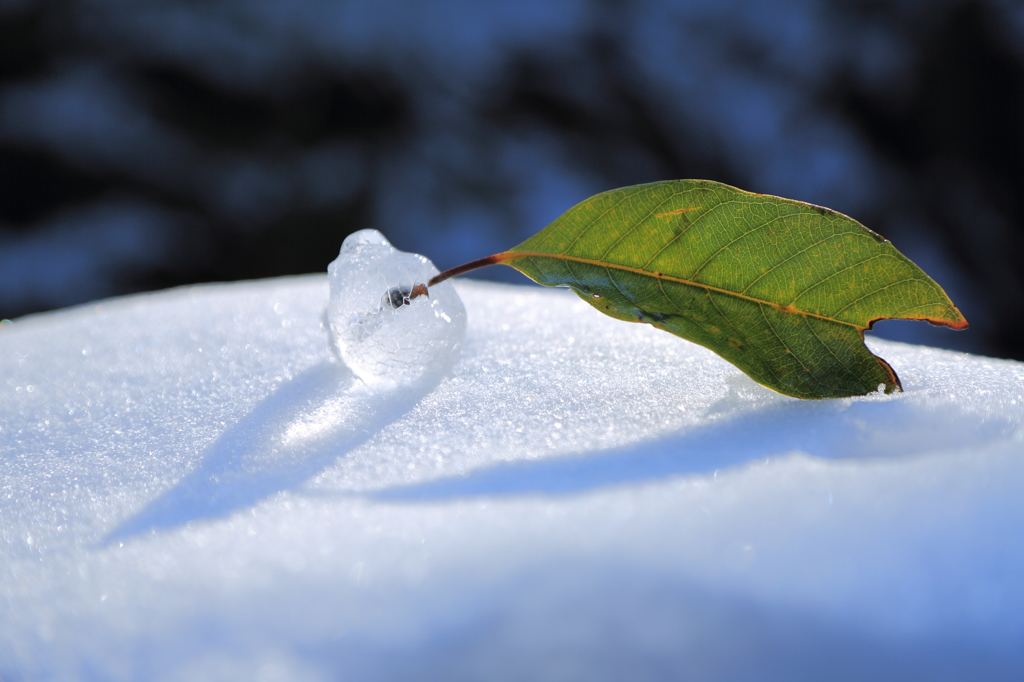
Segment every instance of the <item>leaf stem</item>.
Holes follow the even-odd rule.
[[[431,279],[428,283],[428,287],[433,286],[453,277],[478,269],[492,265],[501,263],[509,258],[506,253],[500,253],[466,263],[440,273]]]

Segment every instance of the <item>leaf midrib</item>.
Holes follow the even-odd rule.
[[[795,314],[849,326],[864,332],[868,327],[800,309],[792,305],[785,305],[761,299],[741,293],[682,278],[624,265],[570,255],[525,251],[508,251],[498,255],[496,262],[505,262],[522,258],[541,258],[581,263],[599,267],[614,269],[690,286],[711,292],[715,292],[771,307],[785,313]]]

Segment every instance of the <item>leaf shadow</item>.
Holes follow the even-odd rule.
[[[195,521],[224,516],[300,484],[407,412],[437,385],[441,378],[430,378],[412,387],[393,389],[368,388],[341,363],[324,361],[298,375],[275,391],[233,426],[226,430],[204,454],[199,466],[166,492],[112,530],[103,541],[103,545],[157,529],[171,529]]]
[[[1007,419],[987,419],[952,406],[943,408],[923,407],[902,399],[870,399],[865,400],[817,402],[787,401],[764,405],[737,415],[721,414],[710,423],[687,431],[600,452],[500,463],[462,475],[377,490],[362,495],[376,500],[407,501],[443,500],[481,496],[556,495],[581,493],[598,488],[660,479],[671,476],[709,473],[757,460],[799,452],[815,457],[833,459],[896,458],[967,447],[1010,436],[1016,427]]]

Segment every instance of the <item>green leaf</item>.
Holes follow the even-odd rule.
[[[567,286],[600,311],[618,319],[648,323],[711,349],[760,383],[779,392],[801,398],[833,398],[867,394],[883,386],[886,393],[901,388],[894,370],[865,347],[862,334],[880,319],[917,319],[962,330],[968,323],[939,286],[888,241],[847,216],[820,206],[744,191],[712,181],[679,180],[628,187],[599,194],[570,209],[542,231],[511,250],[475,263],[505,263],[545,286]]]

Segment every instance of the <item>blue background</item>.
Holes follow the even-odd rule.
[[[652,0],[497,1],[137,0],[0,0],[0,319],[115,295],[190,283],[323,271],[349,232],[370,227],[383,231],[397,247],[427,254],[441,269],[512,247],[584,197],[614,187],[669,178],[706,178],[832,207],[881,232],[943,285],[973,325],[961,334],[919,323],[880,323],[879,335],[1024,360],[1024,191],[1024,11],[1018,3],[997,0],[713,2]],[[490,268],[473,276],[524,281],[508,268]]]

